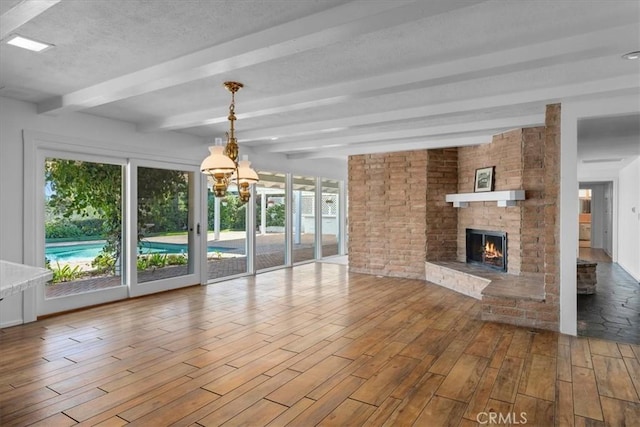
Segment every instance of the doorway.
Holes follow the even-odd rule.
[[[582,258],[590,253],[594,253],[602,259],[602,252],[610,263],[613,256],[613,241],[612,237],[613,223],[613,202],[612,198],[613,192],[613,182],[609,181],[607,182],[581,182],[579,185],[579,192],[578,245],[580,254],[580,258]]]
[[[640,307],[638,303],[638,289],[637,282],[617,264],[613,250],[613,181],[605,182],[580,182],[579,187],[579,260],[595,266],[595,284],[593,292],[577,295],[577,335],[618,341],[636,344],[640,343]],[[578,272],[578,276],[584,273]]]

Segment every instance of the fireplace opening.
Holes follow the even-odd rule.
[[[507,271],[507,235],[505,232],[470,229],[466,229],[466,263],[483,265],[501,271]]]

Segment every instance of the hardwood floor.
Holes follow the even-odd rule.
[[[480,304],[476,300],[422,281],[349,274],[345,265],[316,263],[201,287],[193,287],[69,313],[0,331],[0,426],[141,425],[322,426],[468,426],[512,423],[534,426],[635,425],[640,418],[640,346],[578,337],[479,321]]]

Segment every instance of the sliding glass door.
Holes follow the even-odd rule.
[[[199,204],[197,195],[200,181],[200,172],[192,168],[160,162],[151,162],[131,161],[130,166],[130,185],[132,189],[129,199],[136,208],[129,212],[129,223],[136,225],[128,230],[127,236],[130,247],[135,248],[129,259],[130,263],[129,273],[132,278],[130,287],[132,296],[157,292],[200,283],[199,270],[199,246],[197,242],[200,227],[197,218]]]
[[[33,185],[40,188],[34,207],[35,238],[36,244],[33,264],[47,266],[53,273],[53,280],[35,294],[37,315],[49,314],[136,296],[200,283],[199,267],[198,220],[200,173],[196,168],[161,162],[146,162],[86,154],[42,149],[36,152],[35,158],[37,166]]]

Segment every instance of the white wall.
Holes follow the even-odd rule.
[[[58,116],[38,115],[35,104],[0,97],[0,259],[22,263],[25,246],[23,241],[24,225],[24,179],[23,130],[55,135],[58,140],[70,139],[87,147],[106,147],[122,150],[123,156],[128,152],[138,153],[139,158],[146,153],[154,153],[184,163],[198,165],[208,152],[207,148],[208,142],[199,137],[177,132],[141,133],[136,131],[135,125],[121,121],[106,119],[87,114],[71,113]],[[283,155],[259,155],[244,147],[240,138],[241,154],[247,154],[257,170],[289,172],[335,179],[346,179],[347,172],[346,161],[334,160],[289,160]],[[0,327],[21,323],[23,318],[23,296],[19,294],[0,301]]]
[[[627,238],[620,238],[618,252],[618,264],[628,272],[636,281],[640,282],[640,158],[635,158],[637,159],[619,172],[619,228],[621,235],[627,236]]]
[[[613,201],[614,199],[614,182],[608,182],[605,184],[604,199],[604,235],[603,248],[608,255],[613,258],[614,217]]]

